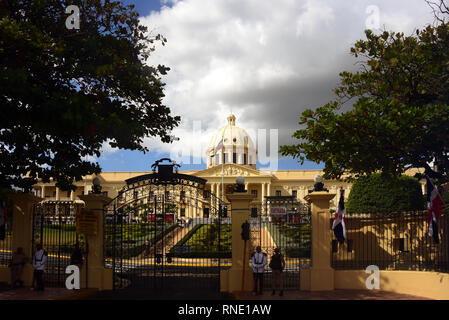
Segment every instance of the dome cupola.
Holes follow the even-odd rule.
[[[236,126],[236,117],[232,114],[227,117],[228,122],[227,126],[220,128],[212,137],[206,152],[207,158],[207,168],[224,163],[233,163],[251,167],[255,169],[256,167],[256,156],[257,152],[254,144],[251,138],[248,134],[245,129]]]

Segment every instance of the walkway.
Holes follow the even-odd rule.
[[[263,295],[253,296],[255,295],[249,293],[236,297],[239,300],[433,300],[428,298],[398,293],[375,290],[370,291],[366,290],[344,290],[322,291],[309,292],[305,291],[284,291],[284,294],[281,298],[278,291],[274,296],[271,295],[272,291],[264,291]]]
[[[250,293],[233,297],[227,294],[196,289],[192,290],[168,290],[132,289],[132,288],[113,291],[103,291],[99,292],[92,289],[70,290],[63,288],[46,288],[44,292],[33,291],[28,287],[13,289],[9,289],[0,285],[0,301],[3,300],[221,300],[230,300],[234,299],[239,300],[433,300],[428,298],[404,294],[374,290],[373,291],[361,290],[337,290],[320,292],[292,291],[284,291],[284,296],[280,297],[278,293],[272,297],[271,290],[264,291],[263,295],[255,296]]]

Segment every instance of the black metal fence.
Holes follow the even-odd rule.
[[[164,168],[159,165],[159,171],[152,174],[140,176],[126,181],[127,185],[120,191],[119,195],[104,208],[104,257],[105,267],[112,268],[114,276],[114,289],[126,287],[161,289],[207,289],[218,291],[220,282],[220,270],[229,266],[231,261],[231,229],[230,219],[225,217],[222,203],[215,195],[205,188],[205,180],[172,172],[172,168]]]
[[[261,204],[253,204],[251,207],[251,214],[250,225],[252,246],[254,250],[259,245],[262,251],[267,254],[267,264],[264,274],[264,285],[267,290],[273,287],[273,274],[268,265],[274,253],[274,248],[279,248],[281,253],[284,257],[286,265],[283,274],[283,286],[286,290],[290,289],[295,290],[299,289],[301,269],[305,269],[311,267],[311,217],[310,206],[304,203],[297,201],[295,197],[285,196],[275,196],[271,197],[265,197],[265,201]]]
[[[45,251],[48,253],[46,267],[44,274],[45,282],[45,286],[54,287],[64,287],[67,276],[65,272],[66,267],[70,264],[70,257],[75,248],[75,244],[78,243],[82,252],[86,253],[86,243],[84,235],[76,233],[76,222],[75,220],[77,212],[83,208],[85,204],[72,201],[44,201],[34,207],[33,222],[33,256],[36,249],[36,244],[40,243]]]
[[[4,232],[3,236],[5,237],[0,238],[0,266],[5,267],[9,266],[11,260],[13,248],[12,247],[12,228],[13,218],[12,220],[13,215],[11,211],[9,211],[4,219]]]
[[[364,269],[370,265],[376,265],[382,270],[415,270],[449,272],[449,218],[447,214],[441,216],[438,223],[439,244],[435,243],[434,239],[428,235],[427,211],[385,214],[346,214],[345,221],[347,233],[347,238],[343,245],[338,243],[332,230],[332,268],[337,269]],[[334,216],[330,220],[330,226],[332,226]]]

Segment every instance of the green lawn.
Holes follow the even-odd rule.
[[[293,258],[309,258],[311,250],[311,228],[310,224],[295,224],[284,222],[276,222],[274,223],[269,223],[267,228],[277,246],[281,248],[286,257]]]
[[[221,257],[224,258],[230,258],[232,255],[231,249],[232,245],[232,225],[221,225],[219,229],[218,224],[198,224],[182,239],[175,246],[171,251],[176,257],[215,258]],[[220,234],[220,242],[219,239],[219,232]]]

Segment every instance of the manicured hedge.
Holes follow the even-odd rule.
[[[369,176],[361,177],[354,182],[345,207],[347,213],[385,213],[411,211],[425,210],[425,199],[422,193],[421,185],[416,178],[405,176],[394,178],[386,178],[379,174],[374,174]]]

